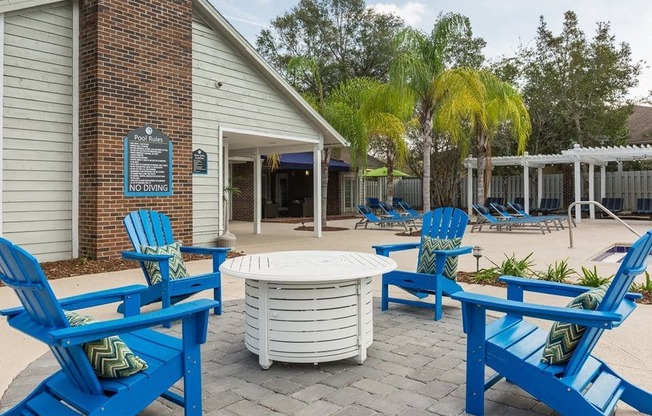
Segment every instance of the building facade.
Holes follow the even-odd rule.
[[[135,209],[156,209],[171,216],[175,237],[187,244],[210,244],[224,228],[224,196],[230,162],[250,162],[254,169],[263,153],[320,152],[324,146],[343,146],[344,140],[273,71],[207,0],[156,0],[135,2],[119,0],[10,0],[0,3],[0,141],[2,145],[2,206],[0,213],[2,235],[35,254],[42,261],[82,257],[105,259],[119,256],[121,250],[129,249],[121,218]],[[170,166],[172,191],[166,196],[127,196],[125,190],[125,135],[144,126],[150,126],[170,137],[172,160]],[[205,152],[206,172],[193,173],[193,151]],[[253,183],[260,189],[260,174]]]

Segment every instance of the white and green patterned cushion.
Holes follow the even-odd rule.
[[[116,378],[127,377],[137,373],[147,368],[146,362],[134,354],[119,336],[110,336],[108,337],[82,344],[85,353],[96,375],[100,377],[111,378]],[[92,317],[69,311],[63,312],[71,327],[81,326],[89,323],[96,322]]]
[[[585,326],[570,323],[558,322],[554,322],[548,334],[542,357],[542,361],[549,364],[562,364],[569,361],[575,349],[579,343],[586,328]],[[603,298],[610,284],[608,283],[599,287],[586,291],[575,298],[566,306],[569,308],[589,310],[595,310]]]
[[[145,254],[168,254],[174,256],[169,259],[169,271],[171,280],[187,277],[189,276],[180,251],[181,243],[177,241],[171,244],[162,246],[151,246],[141,245],[141,252]],[[144,263],[150,278],[150,283],[153,285],[162,281],[161,271],[158,262],[151,262],[145,261]]]
[[[434,274],[436,267],[436,258],[434,250],[447,250],[456,248],[460,248],[462,238],[446,239],[439,239],[423,235],[421,239],[421,255],[417,267],[417,273],[423,273]],[[445,264],[443,274],[447,279],[455,280],[456,276],[458,261],[458,256],[447,256]]]

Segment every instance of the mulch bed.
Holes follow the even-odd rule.
[[[419,230],[413,230],[409,232],[405,232],[405,231],[397,233],[394,234],[398,236],[413,237],[420,237],[421,235],[421,229],[417,229]]]
[[[470,284],[479,284],[474,281],[475,272],[466,272],[458,271],[456,281],[465,283]],[[642,298],[636,301],[637,303],[644,304],[652,304],[652,291],[645,291],[643,292],[636,292],[642,294]],[[507,287],[507,285],[496,278],[496,279],[481,285],[487,285],[503,287]]]
[[[44,262],[40,264],[48,279],[56,279],[82,275],[93,274],[133,269],[139,267],[138,262],[119,259],[103,260],[92,260],[84,258],[64,260],[50,262]],[[210,259],[212,256],[189,254],[183,253],[184,262],[206,259]],[[246,254],[244,252],[234,251],[227,252],[227,258],[238,257]]]
[[[458,271],[457,276],[457,281],[469,284],[479,284],[474,281],[475,272],[466,272]],[[637,303],[644,304],[652,304],[652,291],[645,291],[643,292],[637,292],[642,294],[643,297],[637,301]],[[398,236],[413,237],[421,237],[421,230],[414,230],[410,232],[401,232],[394,234]],[[497,286],[502,287],[506,287],[506,284],[496,279],[485,283],[485,285]]]
[[[118,259],[112,260],[91,260],[83,258],[40,263],[46,276],[50,279],[56,279],[76,276],[133,269],[138,267],[137,262]],[[458,271],[457,281],[470,284],[476,284],[473,279],[475,272],[468,272]],[[652,291],[642,292],[643,297],[636,302],[643,304],[652,304]],[[184,254],[184,261],[189,261],[207,259],[211,256],[195,255]],[[241,251],[230,251],[227,255],[228,258],[236,257],[246,255]],[[328,226],[323,228],[323,231],[338,231],[347,230],[347,228],[335,227]],[[310,226],[301,226],[294,229],[301,231],[314,231],[314,227]],[[485,283],[489,285],[505,287],[504,283],[495,280]],[[395,235],[414,236],[420,236],[420,231],[416,232],[414,230],[411,234],[405,233],[398,233]],[[0,286],[4,286],[1,281]]]
[[[348,228],[342,227],[324,226],[323,225],[322,230],[323,231],[345,231],[350,229]],[[314,231],[314,226],[307,226],[303,225],[298,227],[294,228],[294,230],[301,231]]]

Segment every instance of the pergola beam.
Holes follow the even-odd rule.
[[[588,164],[590,172],[589,185],[590,198],[595,198],[594,170],[596,166],[600,166],[600,198],[605,198],[605,167],[610,162],[618,162],[620,167],[623,161],[652,160],[652,145],[642,145],[594,147],[583,148],[576,143],[573,148],[554,155],[530,155],[526,153],[522,156],[515,156],[493,157],[491,161],[493,166],[524,166],[524,199],[526,211],[529,207],[529,168],[538,168],[538,198],[540,203],[543,190],[543,169],[546,165],[563,164],[574,164],[574,182],[575,186],[574,193],[575,201],[581,201],[581,171],[580,167],[582,163]],[[473,169],[477,169],[477,158],[467,157],[463,163],[468,171],[468,186],[467,193],[469,214],[473,212],[471,206],[473,193],[470,189],[472,182]],[[576,221],[580,221],[581,213],[579,207],[576,211]],[[593,205],[590,209],[592,219],[595,215]]]

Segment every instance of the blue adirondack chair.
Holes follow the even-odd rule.
[[[225,260],[229,248],[218,248],[182,246],[180,249],[182,253],[212,255],[212,272],[200,275],[174,280],[170,279],[169,260],[172,256],[165,254],[146,254],[141,251],[141,246],[165,246],[175,242],[169,218],[164,214],[149,210],[139,210],[130,213],[124,218],[123,222],[130,240],[134,248],[133,252],[122,252],[122,258],[139,261],[148,284],[149,290],[141,295],[141,304],[145,305],[151,303],[161,301],[163,309],[195,293],[212,288],[214,295],[214,300],[219,302],[213,313],[220,315],[222,311],[221,296],[221,276],[218,268]],[[161,272],[161,281],[153,283],[145,262],[158,262]]]
[[[458,292],[451,297],[462,302],[464,330],[467,334],[466,412],[475,415],[484,415],[484,392],[504,377],[563,415],[611,415],[620,399],[646,414],[652,414],[652,395],[623,379],[592,353],[604,330],[617,328],[636,307],[635,299],[641,296],[627,292],[636,275],[643,273],[652,247],[652,229],[630,247],[615,277],[595,310],[550,306],[523,302],[524,291],[544,293],[552,295],[574,297],[587,292],[590,288],[574,285],[505,276],[500,279],[508,285],[506,300],[480,294]],[[585,326],[585,333],[576,332],[568,337],[579,341],[569,360],[565,363],[549,364],[541,359],[548,332],[527,320],[523,316]],[[487,310],[507,313],[504,317],[487,324]],[[485,366],[491,367],[497,373],[485,381]]]
[[[463,290],[459,284],[443,275],[446,261],[449,256],[457,256],[473,252],[471,247],[461,247],[453,249],[434,251],[436,264],[434,274],[397,270],[384,274],[382,278],[382,289],[381,310],[387,310],[390,302],[428,308],[434,310],[434,320],[440,320],[443,313],[442,298]],[[418,265],[423,253],[422,243],[424,236],[440,239],[446,239],[463,238],[469,218],[466,213],[456,208],[446,207],[433,210],[424,214],[422,228],[422,240],[418,242],[372,246],[378,255],[389,256],[391,252],[413,249],[419,249],[417,260]],[[405,290],[422,300],[429,295],[434,295],[434,303],[424,301],[399,298],[389,296],[389,286],[396,286]]]
[[[187,416],[202,414],[201,363],[200,346],[206,339],[209,310],[215,306],[215,301],[204,299],[178,305],[162,311],[139,315],[139,296],[146,287],[139,285],[86,294],[59,300],[55,296],[37,260],[26,251],[0,237],[0,280],[15,291],[23,306],[0,311],[12,327],[48,345],[62,368],[48,377],[22,401],[4,415],[10,416],[27,415],[57,416],[88,415],[136,415],[160,396],[183,407]],[[133,375],[120,378],[106,378],[96,376],[82,344],[118,334],[133,353],[146,361],[147,368]],[[120,301],[127,304],[128,317],[80,326],[71,326],[64,314],[64,309],[70,311]],[[182,339],[145,328],[182,319]],[[184,396],[168,390],[183,377]]]

